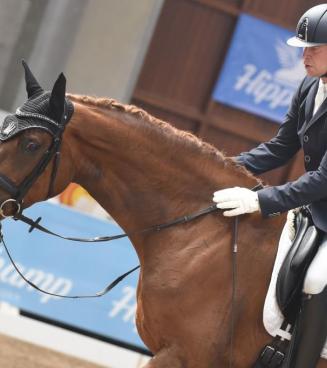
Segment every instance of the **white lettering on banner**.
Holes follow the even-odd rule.
[[[113,307],[107,315],[111,318],[117,317],[116,316],[121,313],[122,315],[122,320],[126,323],[134,323],[134,332],[136,332],[135,321],[135,317],[137,305],[135,300],[136,294],[136,288],[129,286],[127,286],[122,289],[124,295],[121,299],[112,301]]]
[[[21,264],[17,263],[18,268],[26,278],[40,288],[48,292],[57,294],[66,295],[70,292],[73,286],[72,281],[68,279],[55,277],[52,273],[47,273],[41,270],[36,269],[32,268],[28,269]],[[3,251],[1,248],[0,253],[0,281],[4,283],[14,287],[20,289],[24,287],[29,291],[34,291],[34,289],[23,280],[18,274],[14,268],[12,264],[7,264],[5,258],[1,257]],[[40,297],[40,303],[47,303],[51,299],[56,299],[58,298],[50,295],[45,294]]]
[[[279,107],[288,106],[291,102],[292,97],[294,90],[283,85],[279,82],[274,80],[273,75],[265,69],[258,71],[256,66],[252,64],[246,64],[244,67],[244,74],[238,77],[234,87],[235,90],[239,91],[244,90],[245,93],[254,97],[254,103],[258,104],[266,101],[271,109],[275,109]]]

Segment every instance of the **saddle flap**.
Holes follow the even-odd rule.
[[[316,247],[318,235],[318,231],[312,223],[312,220],[305,213],[299,212],[296,219],[297,229],[293,243],[284,260],[277,278],[276,291],[276,299],[280,309],[286,319],[291,322],[295,317],[300,304],[300,300],[302,288],[306,271],[316,252]]]
[[[307,257],[311,258],[310,257],[310,256],[314,250],[316,242],[318,236],[318,232],[315,226],[311,225],[312,226],[309,226],[303,237],[303,238],[295,252],[294,256],[290,263],[291,271],[296,272],[301,271],[301,270],[305,265]]]

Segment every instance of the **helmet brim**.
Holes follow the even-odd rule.
[[[299,38],[295,36],[293,37],[292,37],[287,40],[287,44],[294,47],[314,47],[319,46],[326,45],[326,43],[316,43],[304,41]]]

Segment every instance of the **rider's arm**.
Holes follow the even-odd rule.
[[[307,172],[294,181],[279,186],[267,187],[258,191],[258,197],[261,210],[263,216],[267,216],[314,202],[327,198],[327,151],[322,159],[320,164],[317,170]]]

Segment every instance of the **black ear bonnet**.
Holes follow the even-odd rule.
[[[23,64],[25,71],[26,88],[28,96],[28,100],[23,105],[17,109],[15,114],[6,117],[0,126],[0,141],[6,141],[10,139],[25,130],[35,128],[39,128],[45,130],[53,136],[56,136],[62,132],[69,121],[74,111],[73,103],[65,96],[65,92],[66,80],[63,74],[60,74],[51,92],[46,92],[41,88],[25,62],[23,60]]]

